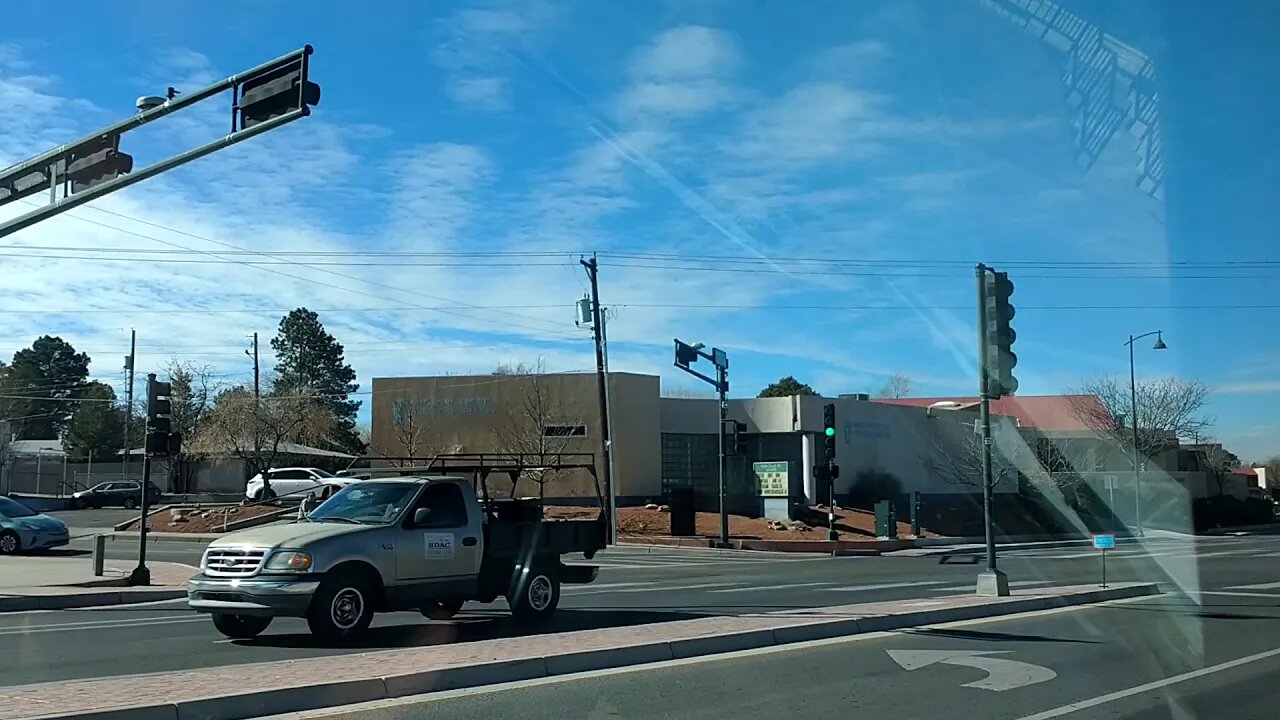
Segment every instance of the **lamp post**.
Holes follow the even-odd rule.
[[[1157,337],[1152,349],[1161,350],[1168,348],[1162,338],[1162,331],[1158,330],[1138,335],[1130,335],[1126,344],[1129,349],[1130,387],[1131,393],[1131,428],[1132,432],[1135,499],[1135,520],[1138,537],[1144,536],[1141,512],[1141,485],[1139,452],[1139,421],[1136,397],[1136,384],[1134,350],[1134,341],[1155,335]]]

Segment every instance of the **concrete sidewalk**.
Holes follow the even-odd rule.
[[[1157,585],[1132,583],[1101,589],[1091,585],[1050,588],[998,598],[967,595],[908,601],[871,603],[729,617],[709,617],[651,624],[402,649],[175,672],[5,687],[0,720],[23,720],[29,718],[141,718],[229,720],[339,706],[426,693],[780,645],[1157,594]]]
[[[0,611],[18,611],[40,609],[56,609],[119,604],[186,597],[186,580],[199,570],[181,563],[149,562],[147,566],[151,574],[151,585],[144,587],[128,587],[128,580],[134,566],[117,561],[107,561],[102,577],[93,575],[92,558],[88,556],[13,556],[0,559]]]

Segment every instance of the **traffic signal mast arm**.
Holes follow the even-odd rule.
[[[71,143],[67,143],[0,171],[0,206],[44,190],[51,191],[51,202],[0,225],[1,238],[95,199],[145,180],[310,114],[309,105],[319,102],[319,87],[307,79],[311,45],[196,91],[172,98]],[[151,165],[132,173],[132,157],[119,151],[120,137],[127,132],[230,89],[244,90],[240,97],[233,97],[232,129],[225,137]],[[56,198],[57,187],[70,180],[71,192],[60,200]],[[76,181],[79,175],[87,175],[88,181]]]

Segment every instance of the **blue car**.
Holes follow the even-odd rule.
[[[62,521],[36,512],[9,497],[0,495],[0,555],[8,555],[31,550],[42,550],[66,545],[69,541],[69,529]]]

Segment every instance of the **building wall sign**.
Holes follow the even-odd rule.
[[[892,434],[888,424],[879,422],[846,422],[843,427],[844,444],[848,444],[855,438],[866,440],[870,439],[883,440],[889,439]]]
[[[398,426],[404,425],[411,417],[430,417],[472,415],[493,415],[495,411],[494,399],[487,397],[467,398],[423,399],[419,400],[399,399],[395,400],[393,406],[393,425]]]

